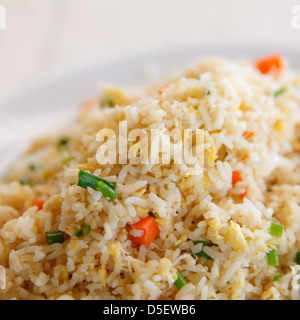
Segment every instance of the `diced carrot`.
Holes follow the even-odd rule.
[[[284,62],[283,57],[277,54],[271,56],[265,57],[256,61],[255,63],[256,67],[261,73],[265,74],[269,73],[273,73],[276,77],[280,75],[283,70],[284,66]]]
[[[247,185],[245,188],[245,192],[239,195],[242,199],[243,198],[247,195],[248,187]]]
[[[160,91],[159,89],[158,93],[161,95],[163,93],[164,89],[168,88],[169,87],[171,86],[169,85],[164,85]]]
[[[44,201],[42,199],[38,198],[34,200],[31,205],[34,206],[38,207],[38,210],[42,210],[43,209]]]
[[[243,134],[243,136],[246,140],[247,139],[254,135],[254,132],[245,131]]]
[[[233,171],[232,174],[232,183],[233,187],[237,182],[243,181],[242,177],[239,171]],[[244,198],[247,194],[247,192],[248,186],[245,187],[245,192],[241,194],[238,195],[242,198]]]
[[[241,175],[239,171],[233,171],[232,174],[232,185],[234,185],[238,182],[243,180]]]
[[[151,243],[157,235],[159,233],[159,229],[156,221],[155,218],[151,217],[152,216],[148,216],[144,218],[143,218],[139,221],[131,226],[132,229],[136,229],[144,231],[143,235],[140,237],[130,236],[130,239],[132,243],[140,245],[146,245]]]

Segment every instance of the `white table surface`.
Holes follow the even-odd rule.
[[[293,7],[300,4],[300,0],[133,0],[0,0],[0,4],[6,8],[6,30],[0,30],[0,99],[7,97],[54,74],[62,74],[70,70],[92,64],[107,58],[152,50],[153,51],[180,45],[184,46],[199,44],[204,46],[219,43],[229,46],[234,44],[252,46],[282,46],[295,50],[300,50],[300,30],[294,30],[291,25]]]

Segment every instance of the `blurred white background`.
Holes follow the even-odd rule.
[[[134,53],[158,50],[180,45],[185,46],[200,44],[204,46],[221,43],[226,47],[234,44],[258,46],[284,46],[292,49],[300,49],[300,30],[295,30],[291,27],[292,11],[293,6],[300,5],[300,0],[153,0],[8,0],[0,0],[0,4],[6,8],[6,30],[0,30],[0,98],[11,95],[53,74],[62,74],[72,69],[93,64],[109,57],[118,57]]]

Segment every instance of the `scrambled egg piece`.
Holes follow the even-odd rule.
[[[170,259],[166,258],[162,258],[160,261],[160,265],[158,270],[158,274],[161,276],[162,280],[172,283],[176,280],[176,273],[172,272],[172,263]]]
[[[239,250],[243,250],[244,251],[248,249],[248,245],[241,228],[237,223],[231,222],[230,223],[224,236],[231,244],[233,249],[237,251]]]
[[[106,268],[102,267],[101,269],[98,269],[97,273],[99,277],[100,281],[100,283],[105,284],[107,277],[107,272]]]

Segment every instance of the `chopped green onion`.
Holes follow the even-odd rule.
[[[56,243],[63,243],[65,241],[64,238],[63,232],[58,230],[59,231],[50,232],[46,232],[46,236],[48,245],[50,245]]]
[[[105,95],[102,97],[102,101],[101,103],[103,106],[113,108],[115,106],[115,102],[113,97],[109,95]]]
[[[91,226],[90,225],[86,225],[82,228],[86,236],[87,235],[89,234],[91,230]]]
[[[114,107],[115,104],[113,100],[109,100],[108,99],[107,104],[109,107]]]
[[[92,187],[90,188],[96,189],[96,185],[99,180],[96,176],[91,174],[88,172],[81,170],[80,170],[78,174],[79,179],[78,184],[78,186],[82,187],[86,189],[88,187]]]
[[[39,166],[34,164],[30,164],[29,166],[28,164],[28,168],[30,171],[34,171],[38,169],[39,167]]]
[[[24,185],[28,184],[32,184],[32,179],[28,178],[23,178],[19,180],[20,184]]]
[[[277,249],[272,249],[269,253],[268,251],[267,257],[268,255],[268,264],[271,266],[275,266],[275,267],[279,266],[279,258]]]
[[[76,231],[75,236],[78,238],[82,238],[84,234],[87,235],[89,234],[91,230],[91,226],[89,225],[85,225],[84,227]]]
[[[61,161],[63,165],[65,165],[69,163],[73,158],[72,156],[68,156],[68,157],[62,159]]]
[[[300,252],[299,250],[296,254],[296,261],[299,266],[300,264]]]
[[[284,227],[282,225],[273,223],[272,221],[270,227],[269,231],[270,235],[273,235],[279,238],[282,236],[283,230]]]
[[[88,184],[94,185],[95,184],[99,181],[101,181],[105,183],[111,188],[114,190],[116,189],[116,185],[106,180],[96,176],[86,171],[80,170],[79,173],[79,180],[81,180],[83,184],[87,183]],[[90,185],[85,186],[81,186],[85,188]]]
[[[98,181],[96,185],[96,190],[101,192],[104,197],[110,201],[112,201],[116,199],[117,198],[117,194],[109,185],[102,181]]]
[[[61,138],[58,143],[58,147],[61,149],[64,149],[68,147],[69,140],[66,138]]]
[[[288,90],[286,87],[284,87],[280,89],[274,93],[275,98],[276,97],[284,93]]]
[[[206,90],[205,94],[206,96],[211,94],[212,93],[208,90]]]
[[[83,236],[83,229],[80,229],[76,231],[75,236],[78,238],[82,238]]]
[[[195,253],[195,255],[199,257],[203,257],[209,259],[211,259],[211,257],[204,252],[203,249],[206,246],[210,247],[213,246],[218,246],[218,245],[211,242],[212,243],[209,243],[205,241],[201,240],[196,240],[198,241],[193,241],[193,244],[196,245],[200,243],[202,243],[203,244],[202,249],[200,252]]]
[[[274,276],[273,280],[274,282],[279,281],[281,280],[283,273],[281,273],[279,274],[275,276]]]
[[[179,290],[188,283],[187,282],[187,281],[181,273],[182,272],[177,272],[177,278],[174,283],[174,284],[177,288]]]
[[[92,188],[97,191],[100,191],[104,197],[111,201],[115,200],[117,197],[117,193],[115,192],[116,186],[116,185],[104,179],[98,177],[88,172],[81,170],[80,170],[78,175],[79,177],[78,186],[79,186],[86,189],[88,187]]]

